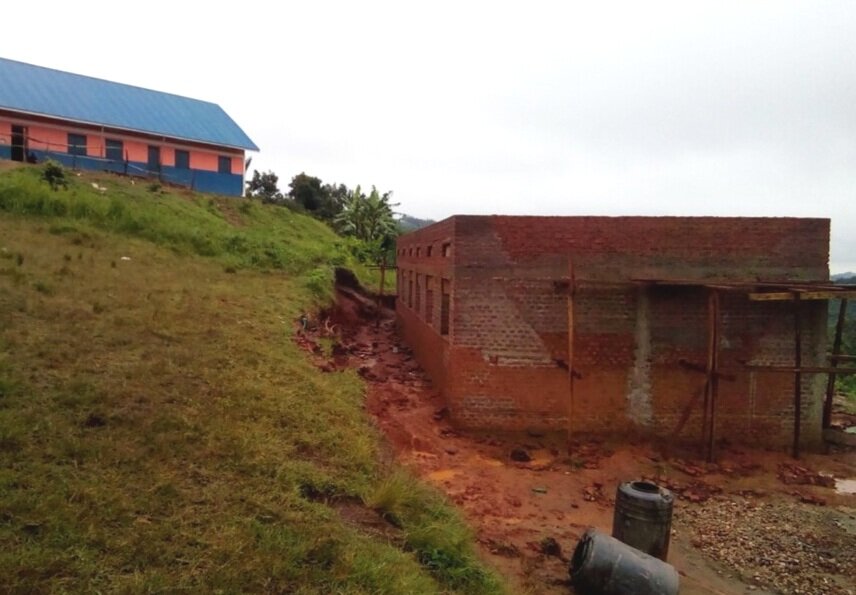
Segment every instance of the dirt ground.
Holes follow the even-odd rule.
[[[856,454],[844,450],[792,460],[784,453],[732,449],[720,450],[717,464],[706,464],[688,452],[673,452],[668,460],[653,445],[582,441],[574,444],[570,456],[562,438],[543,435],[496,436],[458,432],[448,421],[442,400],[395,332],[394,314],[383,308],[379,318],[373,303],[347,288],[339,289],[339,307],[297,336],[323,370],[355,367],[368,383],[366,406],[385,434],[396,459],[449,495],[470,522],[485,558],[507,578],[513,593],[571,593],[567,563],[580,536],[590,526],[611,532],[615,491],[620,482],[647,477],[673,490],[676,497],[669,561],[681,574],[681,594],[794,593],[856,594],[856,495],[844,493],[854,486],[840,480],[856,480]],[[856,424],[856,419],[838,419],[843,425]]]

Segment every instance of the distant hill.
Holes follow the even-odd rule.
[[[842,283],[856,283],[856,273],[848,271],[844,273],[834,274],[830,277],[833,282]]]
[[[436,221],[429,219],[421,219],[409,215],[403,214],[398,221],[399,226],[403,233],[405,233],[419,229],[434,223]]]

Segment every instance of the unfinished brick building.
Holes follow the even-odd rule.
[[[402,336],[442,393],[454,423],[465,428],[509,430],[566,430],[586,434],[640,435],[773,446],[816,446],[821,442],[822,375],[794,375],[793,366],[823,365],[826,359],[826,298],[802,293],[828,285],[829,220],[788,218],[455,216],[399,238],[397,316]]]

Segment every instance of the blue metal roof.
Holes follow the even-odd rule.
[[[199,100],[32,65],[0,57],[0,108],[14,110],[99,125],[218,145],[258,151],[257,147],[241,128],[216,104]]]

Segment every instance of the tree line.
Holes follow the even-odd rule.
[[[394,258],[394,239],[400,232],[393,209],[398,203],[391,203],[392,191],[381,193],[373,185],[369,193],[365,193],[358,184],[353,190],[342,184],[324,184],[320,178],[308,175],[304,172],[293,176],[285,194],[279,189],[279,177],[272,171],[261,173],[255,169],[252,178],[246,182],[246,197],[299,210],[327,223],[341,235],[356,240],[353,247],[357,256],[366,261],[378,262],[385,256]]]

